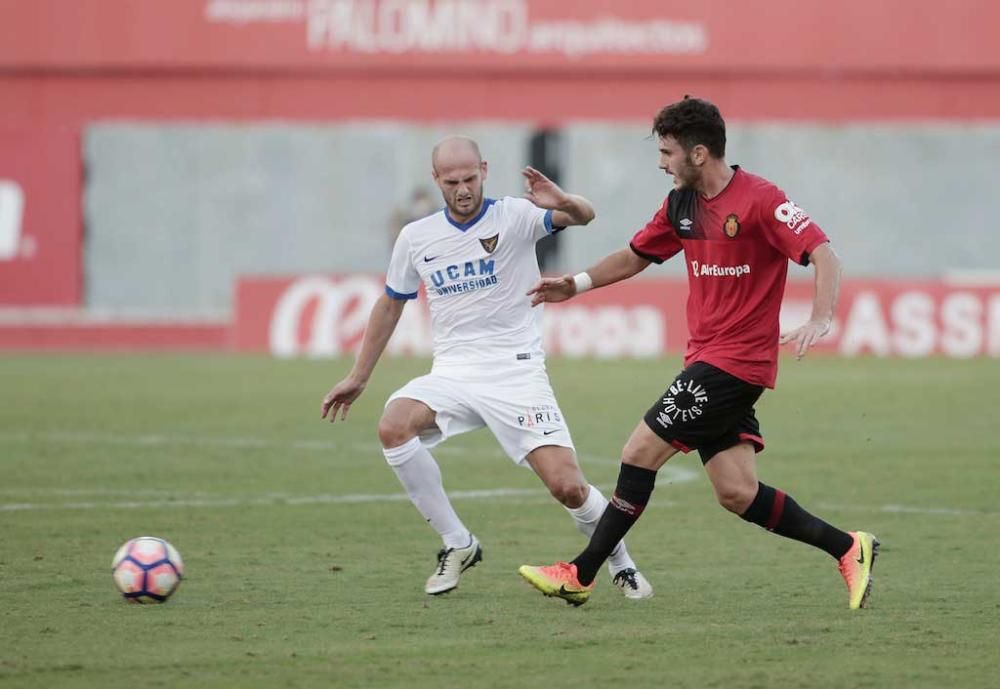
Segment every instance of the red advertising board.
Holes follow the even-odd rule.
[[[829,335],[821,341],[818,350],[848,356],[864,355],[917,357],[939,355],[955,357],[1000,356],[1000,286],[961,286],[942,282],[896,281],[849,281],[844,284],[835,322]],[[267,352],[280,357],[325,357],[351,353],[359,346],[372,304],[383,293],[384,283],[378,275],[353,275],[286,278],[247,278],[239,281],[232,343],[238,351]],[[658,356],[683,351],[687,336],[685,321],[686,280],[680,279],[636,279],[584,294],[568,303],[545,307],[545,344],[548,354],[605,358]],[[406,308],[387,350],[388,355],[410,354],[429,355],[432,351],[429,315],[423,296]],[[809,282],[789,283],[782,308],[782,329],[789,329],[803,323],[810,315],[812,286]]]
[[[81,241],[80,156],[78,135],[70,129],[38,127],[0,127],[0,269],[0,306],[78,305],[81,299]]]
[[[987,73],[1000,69],[1000,45],[996,40],[1000,6],[989,0],[953,2],[942,12],[940,4],[907,0],[842,0],[836,3],[777,0],[762,2],[647,0],[633,2],[538,0],[171,0],[167,2],[139,2],[135,0],[10,0],[0,3],[0,25],[6,28],[0,47],[0,65],[16,68],[189,68],[193,67],[294,69],[309,68],[422,69],[477,72],[487,69],[613,69],[774,71],[837,70]]]

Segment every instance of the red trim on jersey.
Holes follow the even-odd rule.
[[[755,453],[762,452],[765,446],[763,438],[759,436],[747,433],[740,433],[738,436],[741,441],[750,441],[755,447]]]
[[[772,531],[779,523],[782,515],[785,501],[785,493],[776,489],[774,502],[773,502],[769,518],[765,528]]]

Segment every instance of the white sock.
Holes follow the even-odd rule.
[[[423,446],[417,436],[396,448],[382,449],[386,460],[396,474],[417,510],[440,535],[446,548],[465,548],[471,540],[471,535],[455,512],[444,490],[441,472],[434,458]]]
[[[608,502],[601,492],[595,486],[591,485],[587,498],[579,508],[566,508],[572,517],[579,531],[589,538],[592,536]],[[626,568],[638,569],[627,551],[624,541],[620,541],[610,555],[608,561],[608,567],[612,575]]]

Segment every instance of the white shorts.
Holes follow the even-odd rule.
[[[421,401],[436,412],[436,426],[420,434],[422,444],[429,449],[451,437],[488,426],[509,457],[518,464],[523,464],[528,454],[539,447],[553,445],[574,449],[568,427],[556,400],[543,364],[535,362],[520,362],[514,366],[492,366],[475,369],[464,368],[453,374],[445,369],[414,379],[390,396],[385,405],[400,397]]]

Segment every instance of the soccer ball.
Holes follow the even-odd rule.
[[[170,543],[160,538],[144,536],[129,540],[116,552],[112,564],[112,573],[115,584],[127,601],[135,603],[163,603],[177,590],[183,575],[183,563],[179,553]]]

